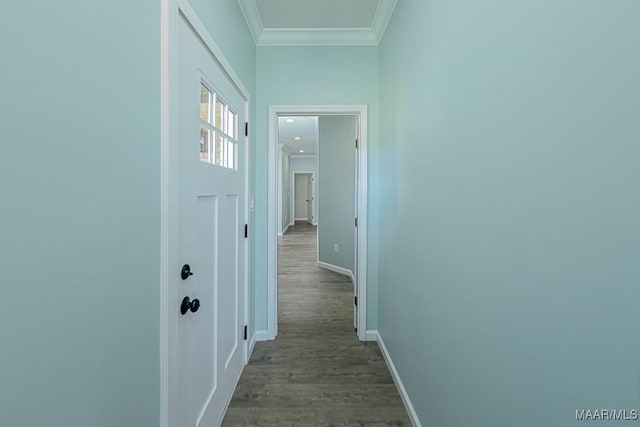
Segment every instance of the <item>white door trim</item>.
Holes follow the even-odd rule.
[[[267,300],[268,339],[273,340],[277,335],[277,222],[277,163],[278,115],[296,116],[307,115],[313,116],[326,115],[357,115],[360,132],[359,147],[357,154],[359,164],[358,177],[358,198],[357,202],[358,218],[358,257],[354,274],[357,279],[358,301],[357,313],[358,319],[358,339],[365,341],[367,336],[366,309],[367,293],[367,231],[368,227],[367,214],[368,199],[367,184],[367,167],[368,157],[367,148],[368,136],[367,132],[368,110],[367,105],[270,105],[269,110],[269,152],[268,175],[268,195],[267,264]]]
[[[245,115],[247,122],[251,123],[250,108],[251,101],[250,94],[196,13],[187,0],[161,0],[161,162],[160,209],[161,219],[160,242],[160,410],[160,427],[179,427],[181,422],[177,418],[176,404],[180,398],[176,395],[178,379],[175,366],[176,356],[175,347],[170,344],[177,341],[177,330],[174,323],[170,322],[170,317],[177,309],[179,298],[177,286],[172,286],[177,279],[178,264],[179,198],[177,181],[178,161],[178,127],[179,111],[175,107],[179,101],[178,84],[178,33],[181,16],[191,25],[229,80],[236,88],[245,100]],[[249,239],[245,239],[245,302],[245,324],[249,326],[252,315],[249,311]],[[245,137],[246,150],[245,201],[245,223],[249,222],[249,168],[250,148],[249,139]],[[245,365],[249,357],[249,341],[245,341],[243,350]]]

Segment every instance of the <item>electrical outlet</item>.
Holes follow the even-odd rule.
[[[334,244],[334,253],[339,253],[339,246],[336,242],[336,244]]]

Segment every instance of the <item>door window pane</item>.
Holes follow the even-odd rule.
[[[216,133],[215,138],[215,157],[214,164],[221,166],[223,166],[224,152],[224,140],[221,135],[220,135]]]
[[[214,126],[220,130],[224,130],[223,125],[224,111],[226,106],[216,97],[215,110],[215,121]]]
[[[200,116],[201,120],[211,123],[211,100],[212,94],[207,87],[203,84],[201,84],[200,99]]]
[[[227,119],[225,123],[226,127],[225,131],[230,137],[235,139],[236,137],[236,125],[235,127],[236,121],[236,114],[234,113],[229,109],[227,109]]]
[[[227,153],[226,158],[227,162],[225,166],[231,169],[235,169],[236,167],[235,163],[236,157],[236,145],[234,142],[227,140]]]
[[[226,168],[236,170],[237,168],[238,144],[238,115],[213,92],[202,81],[200,89],[200,161]]]
[[[205,127],[201,125],[200,128],[200,160],[208,163],[210,162],[209,155],[210,135],[210,131]]]

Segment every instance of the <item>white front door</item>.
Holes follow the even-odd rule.
[[[179,301],[175,301],[179,347],[177,351],[179,427],[216,426],[220,424],[244,364],[245,280],[245,218],[246,142],[244,129],[247,101],[229,80],[212,55],[181,17],[179,35],[179,204],[179,255],[182,268],[179,284]]]

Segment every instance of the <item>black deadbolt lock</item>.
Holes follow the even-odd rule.
[[[187,279],[194,274],[191,272],[189,264],[185,264],[182,268],[181,272],[181,276],[182,280],[186,280]]]

